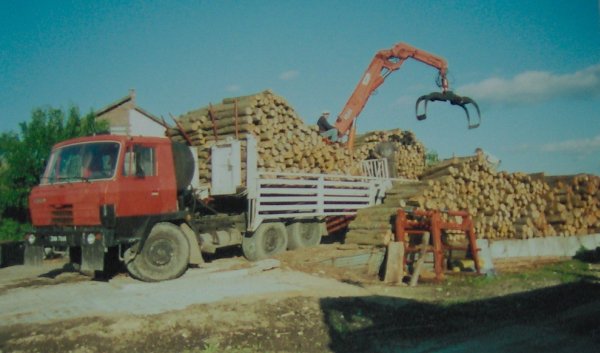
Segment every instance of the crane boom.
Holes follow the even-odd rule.
[[[398,43],[390,49],[382,50],[377,52],[361,79],[336,120],[335,125],[338,131],[339,136],[350,134],[349,142],[351,143],[353,136],[353,125],[358,116],[362,111],[372,93],[380,86],[391,73],[399,69],[406,59],[411,58],[438,69],[441,83],[442,92],[435,92],[431,94],[420,97],[417,103],[417,110],[420,102],[425,101],[425,110],[427,101],[449,101],[455,105],[460,105],[467,113],[467,119],[470,119],[465,104],[472,104],[479,110],[475,102],[471,99],[467,97],[461,97],[449,91],[449,86],[447,78],[448,65],[445,59],[405,43]],[[427,114],[424,113],[419,115],[419,120],[424,120]],[[469,125],[470,128],[477,127],[478,125]]]

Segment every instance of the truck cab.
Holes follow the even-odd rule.
[[[72,260],[79,260],[83,272],[103,271],[106,254],[114,251],[121,257],[126,248],[144,239],[154,224],[166,221],[177,222],[185,217],[185,211],[180,210],[176,172],[173,155],[173,143],[166,138],[150,137],[134,137],[105,135],[72,139],[58,144],[53,148],[40,184],[33,189],[29,198],[31,218],[35,231],[27,236],[29,262],[39,261],[40,249],[50,246],[69,247]]]

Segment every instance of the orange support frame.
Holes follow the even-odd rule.
[[[434,267],[437,280],[443,280],[444,264],[444,253],[448,250],[470,250],[474,260],[477,273],[481,273],[478,251],[476,244],[476,237],[473,223],[467,211],[414,210],[408,211],[400,208],[397,212],[395,224],[395,241],[403,242],[405,246],[405,250],[404,265],[406,265],[406,254],[419,251],[416,247],[410,247],[408,235],[421,235],[428,231],[431,235],[431,247],[427,250],[434,253]],[[464,231],[467,237],[469,244],[467,248],[451,246],[442,242],[442,232],[445,230],[455,230]],[[443,220],[442,214],[452,217],[461,217],[461,223]]]

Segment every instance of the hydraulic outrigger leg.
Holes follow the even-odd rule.
[[[418,120],[424,120],[427,116],[427,105],[429,101],[446,101],[453,105],[458,105],[464,109],[468,123],[468,128],[471,129],[477,128],[481,122],[481,117],[479,108],[476,102],[472,98],[457,95],[451,91],[444,91],[442,92],[435,92],[419,97],[416,103],[416,116]],[[477,123],[471,123],[471,117],[467,108],[467,105],[472,105],[475,107],[477,114]],[[423,111],[420,115],[419,111],[419,106],[423,101]]]

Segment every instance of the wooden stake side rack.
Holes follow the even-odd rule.
[[[405,248],[404,255],[404,266],[406,267],[408,254],[413,253],[421,252],[421,242],[411,243],[410,236],[418,236],[423,237],[428,232],[431,237],[430,244],[426,244],[426,252],[433,252],[436,280],[442,280],[444,276],[445,265],[444,260],[444,255],[447,251],[454,250],[459,250],[470,251],[472,255],[477,273],[481,273],[475,233],[473,223],[467,211],[414,210],[398,209],[395,224],[395,241],[403,243]],[[442,238],[442,233],[447,230],[464,231],[468,241],[468,246],[453,246],[444,242]],[[460,218],[460,222],[451,221],[451,219]]]

